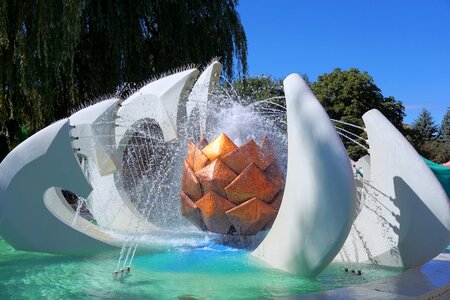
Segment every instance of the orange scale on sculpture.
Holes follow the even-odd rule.
[[[277,186],[280,189],[284,188],[285,182],[284,176],[281,172],[277,162],[274,160],[270,165],[269,167],[264,170],[264,174],[269,178],[271,182]]]
[[[276,153],[271,142],[269,140],[267,136],[265,136],[261,144],[260,150],[261,156],[261,163],[260,168],[264,170],[274,162],[276,157],[275,153]]]
[[[197,147],[201,150],[208,145],[208,143],[207,139],[203,136],[197,145]]]
[[[227,216],[225,212],[231,209],[236,206],[235,205],[219,195],[213,192],[210,192],[195,203],[200,210],[202,218],[208,230],[213,232],[225,234],[229,233],[232,225]]]
[[[251,163],[238,177],[225,188],[225,192],[230,202],[237,204],[239,204],[251,198],[256,197],[268,203],[270,202],[280,189],[273,183],[270,180],[258,167],[255,163]]]
[[[186,194],[194,201],[200,199],[203,195],[201,186],[194,172],[190,166],[187,161],[184,161],[184,166],[182,178],[182,190]]]
[[[252,162],[256,163],[261,169],[267,168],[267,163],[262,155],[260,147],[252,140],[251,140],[246,143],[240,147],[226,155],[222,159],[224,163],[228,166],[235,172],[239,174]]]
[[[206,166],[196,173],[195,174],[200,182],[202,187],[203,195],[209,193],[207,192],[213,191],[226,198],[226,194],[224,188],[230,184],[237,176],[234,172],[223,163],[220,159],[216,159],[211,163]]]
[[[255,197],[238,206],[227,211],[226,214],[228,218],[235,228],[238,235],[253,235],[265,228],[268,223],[272,223],[276,216],[277,212],[274,208],[262,201]]]
[[[195,172],[196,172],[201,169],[210,162],[207,156],[191,141],[188,144],[188,152],[187,157],[186,159],[189,164],[193,170]]]
[[[278,211],[280,208],[282,201],[284,192],[282,189],[275,197],[273,201],[269,205]]]
[[[180,200],[181,214],[185,217],[198,228],[202,230],[206,230],[207,229],[202,219],[200,210],[198,206],[182,191],[180,194]]]
[[[223,133],[202,149],[202,152],[208,157],[210,161],[214,161],[215,159],[220,158],[233,151],[238,148],[238,147]]]

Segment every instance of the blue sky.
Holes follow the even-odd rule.
[[[336,66],[344,69],[355,67],[368,72],[374,79],[384,96],[393,96],[402,101],[406,108],[405,123],[411,123],[424,107],[432,113],[436,123],[440,123],[450,103],[450,0],[407,1],[401,0],[320,0],[313,1],[297,0],[240,0],[238,11],[248,39],[248,62],[250,75],[268,74],[278,78],[283,78],[292,72],[305,73],[314,82],[320,74],[331,72]]]

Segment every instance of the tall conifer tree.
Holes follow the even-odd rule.
[[[442,142],[450,142],[450,106],[447,110],[446,114],[444,116],[440,127],[438,140]]]
[[[418,138],[422,141],[429,141],[434,140],[436,136],[438,131],[438,128],[433,119],[429,111],[425,109],[424,108],[418,117],[414,122],[412,126],[412,128],[418,136]]]

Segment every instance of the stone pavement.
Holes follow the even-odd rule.
[[[388,277],[383,279],[339,289],[288,298],[289,299],[299,299],[303,300],[312,299],[405,299],[450,299],[450,250],[446,250],[428,263],[418,268],[410,269],[394,277]]]

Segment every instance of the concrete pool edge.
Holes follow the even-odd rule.
[[[290,297],[286,299],[450,299],[450,250],[446,250],[432,260],[420,267],[410,269],[398,275],[377,280],[366,283],[333,290]]]

